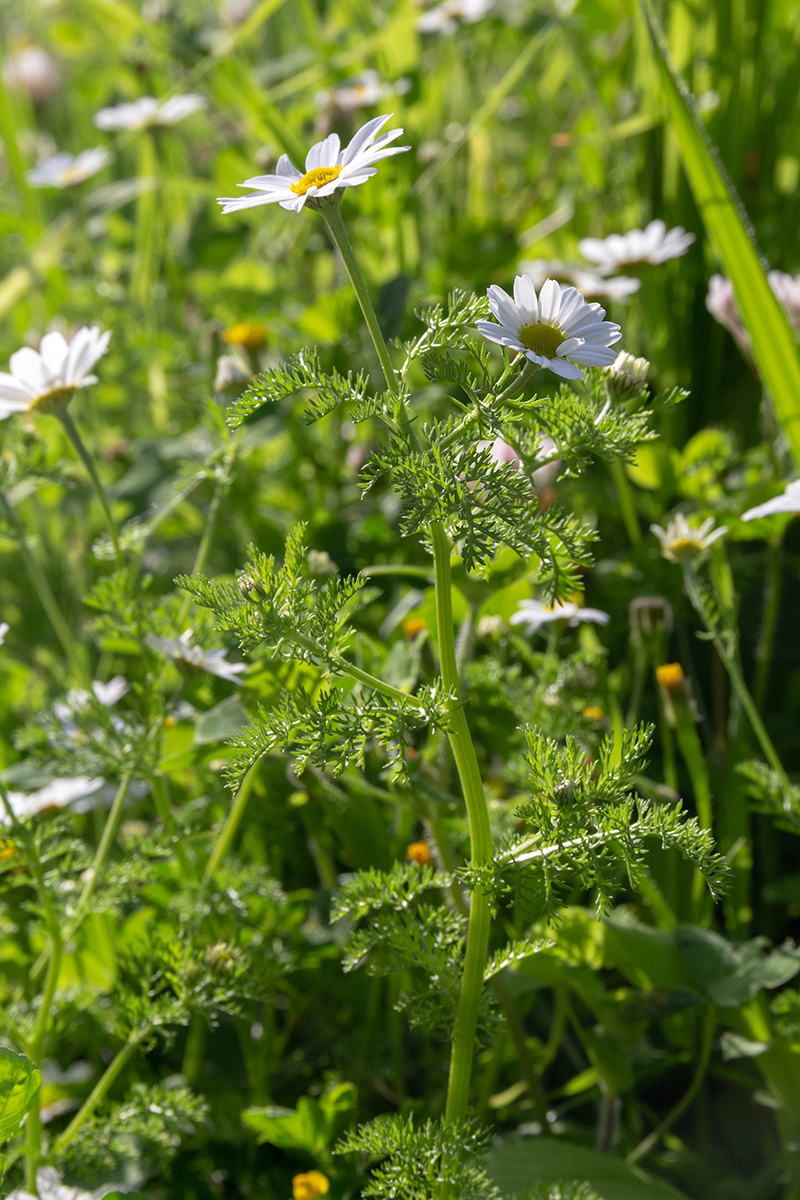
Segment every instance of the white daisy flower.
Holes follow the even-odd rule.
[[[606,612],[592,608],[584,608],[573,602],[549,606],[540,601],[531,599],[518,602],[518,611],[511,616],[510,625],[524,625],[526,634],[531,636],[539,631],[544,625],[557,621],[565,620],[570,627],[575,627],[583,622],[594,623],[604,625],[609,623],[610,617]]]
[[[695,235],[687,232],[679,226],[667,231],[665,223],[658,219],[649,223],[644,230],[635,229],[624,235],[612,234],[604,239],[588,238],[579,241],[579,250],[586,258],[597,266],[602,273],[609,274],[621,268],[646,265],[656,265],[683,255],[695,240]]]
[[[29,412],[46,402],[66,400],[78,389],[96,382],[98,377],[89,373],[98,360],[106,353],[111,331],[101,332],[98,326],[80,328],[68,344],[61,332],[53,331],[42,338],[38,352],[26,346],[12,354],[9,362],[10,373],[0,372],[0,421],[17,412]]]
[[[417,19],[417,29],[423,33],[439,33],[451,36],[458,28],[459,24],[475,23],[484,17],[493,6],[493,0],[443,0],[443,2],[426,11]]]
[[[609,370],[609,386],[612,393],[617,399],[627,399],[646,390],[647,378],[651,363],[643,357],[636,357],[625,351],[620,351]]]
[[[136,101],[103,108],[94,115],[93,122],[99,128],[108,132],[123,130],[139,131],[151,127],[172,126],[206,106],[206,99],[201,95],[191,93],[173,96],[161,102],[150,96],[142,97]]]
[[[524,261],[519,264],[520,272],[530,277],[538,290],[547,278],[554,278],[559,282],[572,285],[588,300],[608,300],[624,303],[641,288],[641,281],[637,278],[625,276],[606,277],[582,267],[556,260],[537,259]]]
[[[103,146],[82,151],[77,157],[67,153],[58,154],[39,164],[26,174],[27,182],[34,187],[49,187],[64,188],[83,182],[96,174],[111,161],[111,155]]]
[[[796,480],[787,484],[784,493],[746,511],[742,516],[742,521],[749,521],[780,513],[800,513],[800,480]]]
[[[792,275],[788,273],[776,270],[770,270],[767,275],[772,291],[784,309],[796,333],[800,334],[800,275]]]
[[[38,104],[49,98],[57,89],[61,80],[61,72],[55,60],[39,45],[29,44],[16,51],[3,64],[2,75],[3,81],[10,90],[17,92],[26,92],[33,103]]]
[[[55,780],[35,792],[30,793],[10,791],[7,794],[12,810],[17,818],[21,820],[49,809],[66,807],[79,799],[92,795],[104,785],[104,779],[98,778],[75,777],[77,778]],[[8,825],[11,821],[4,806],[0,806],[0,824]]]
[[[404,132],[399,129],[377,136],[380,129],[390,119],[390,115],[381,115],[371,120],[359,129],[345,149],[341,151],[339,135],[333,133],[312,147],[305,158],[305,174],[296,169],[286,154],[282,155],[277,163],[276,174],[254,177],[237,186],[257,188],[256,192],[241,197],[219,199],[223,213],[277,202],[284,208],[299,212],[308,200],[329,196],[337,189],[360,184],[376,173],[374,163],[381,159],[407,151],[409,147],[388,145]]]
[[[206,651],[191,642],[193,630],[189,629],[177,638],[165,638],[148,634],[145,640],[148,646],[179,663],[185,664],[197,670],[205,671],[235,684],[242,682],[236,677],[248,669],[247,663],[228,663],[226,659],[227,651],[223,648]]]
[[[102,1200],[109,1192],[123,1190],[123,1185],[111,1183],[102,1186],[91,1192],[81,1188],[64,1185],[57,1171],[51,1166],[39,1168],[36,1173],[36,1188],[39,1200]],[[37,1200],[37,1198],[27,1191],[16,1189],[8,1196],[7,1200]]]
[[[752,344],[748,333],[744,326],[731,281],[721,274],[715,274],[710,277],[708,291],[706,298],[706,308],[715,320],[728,330],[747,359],[752,361]]]
[[[658,538],[663,556],[670,561],[695,560],[704,556],[712,544],[728,532],[727,527],[714,528],[714,518],[707,518],[697,529],[691,526],[683,513],[678,512],[665,528],[657,524],[651,524],[650,529]]]
[[[378,72],[373,69],[368,69],[338,87],[317,93],[316,100],[319,107],[333,106],[341,112],[347,114],[377,104],[392,93],[404,94],[410,90],[411,82],[403,77],[392,84],[382,80]]]
[[[587,366],[611,366],[617,354],[609,348],[621,338],[620,325],[604,320],[605,310],[597,303],[587,304],[582,296],[574,287],[561,285],[551,278],[545,281],[537,298],[536,290],[529,276],[518,275],[514,282],[514,299],[496,284],[488,288],[489,306],[501,324],[478,320],[476,327],[484,337],[525,355],[531,361],[548,368],[561,377],[569,379],[583,378],[583,373],[576,364]]]
[[[0,645],[4,644],[5,637],[10,627],[9,623],[4,622],[0,624]]]

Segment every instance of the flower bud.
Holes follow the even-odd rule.
[[[647,390],[647,376],[650,366],[649,361],[642,357],[638,358],[625,351],[620,351],[608,372],[608,386],[612,397],[618,400],[626,400],[643,393]]]

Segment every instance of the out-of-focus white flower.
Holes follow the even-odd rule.
[[[226,20],[232,24],[241,24],[250,15],[254,8],[254,0],[224,0],[223,9],[223,13]]]
[[[478,449],[489,449],[491,459],[498,464],[507,464],[518,470],[521,465],[521,460],[515,449],[499,436],[492,441],[483,440],[478,443]],[[538,491],[551,486],[557,477],[561,461],[557,459],[533,471],[532,480]],[[556,448],[556,444],[550,436],[545,436],[539,444],[537,457],[548,459]]]
[[[642,392],[646,389],[650,362],[642,357],[636,357],[624,351],[620,351],[609,370],[609,385],[612,395],[619,399],[625,399]]]
[[[318,105],[324,107],[331,105],[344,114],[352,113],[362,108],[371,107],[393,93],[404,94],[410,89],[410,82],[405,79],[399,79],[393,84],[384,81],[375,69],[368,69],[341,86],[320,92],[316,98]]]
[[[572,379],[584,378],[577,363],[586,366],[611,366],[617,354],[609,348],[622,337],[619,325],[604,320],[605,310],[597,303],[587,304],[576,288],[563,286],[551,279],[545,281],[538,296],[531,278],[519,274],[514,281],[514,299],[496,285],[491,285],[488,294],[490,308],[500,324],[479,320],[475,326],[484,337],[525,355],[531,361],[548,368],[561,377]]]
[[[123,676],[117,675],[107,682],[93,681],[92,689],[98,701],[106,707],[111,707],[130,691],[130,685]]]
[[[505,621],[498,615],[485,615],[479,618],[476,629],[476,633],[478,637],[488,637],[502,634],[506,629]]]
[[[417,29],[423,33],[437,33],[452,35],[458,28],[459,24],[475,23],[484,17],[493,6],[493,0],[445,0],[424,13],[417,19]]]
[[[145,639],[148,646],[170,658],[198,670],[204,671],[236,684],[241,682],[237,677],[247,670],[247,663],[230,663],[226,661],[227,651],[221,648],[207,651],[191,642],[193,630],[189,629],[177,638],[165,638],[150,634]]]
[[[489,449],[490,457],[495,463],[512,465],[516,469],[522,464],[518,454],[511,445],[498,436],[492,441],[479,441],[478,446],[479,451]]]
[[[788,273],[776,270],[768,271],[767,277],[773,292],[785,311],[796,332],[800,334],[800,275],[792,275]]]
[[[4,644],[5,637],[10,627],[8,623],[4,622],[0,624],[0,645]]]
[[[535,259],[523,261],[519,265],[520,272],[529,276],[538,290],[547,278],[553,278],[561,283],[573,285],[587,300],[600,300],[604,299],[624,303],[641,288],[641,282],[638,278],[623,276],[607,277],[582,267],[556,260]]]
[[[13,354],[9,361],[10,373],[0,372],[0,421],[15,413],[30,411],[45,403],[66,401],[78,389],[96,382],[98,377],[90,373],[95,364],[106,353],[111,331],[101,332],[98,326],[80,328],[68,344],[62,333],[55,331],[47,334],[42,338],[38,352],[29,347],[24,347]]]
[[[338,134],[332,133],[311,148],[305,159],[305,174],[298,171],[285,153],[278,159],[276,174],[253,177],[239,186],[257,188],[256,192],[237,198],[220,198],[223,213],[276,202],[283,208],[299,212],[308,200],[327,196],[340,188],[362,184],[377,172],[373,164],[381,159],[407,151],[410,147],[389,145],[404,131],[399,129],[377,136],[391,115],[381,115],[368,122],[358,131],[343,151]]]
[[[192,93],[173,96],[163,101],[159,101],[153,97],[146,96],[134,101],[103,108],[96,113],[93,119],[95,125],[105,131],[132,130],[136,131],[151,127],[172,126],[206,106],[206,99],[201,95]]]
[[[122,1190],[121,1184],[112,1183],[103,1185],[91,1192],[75,1187],[71,1187],[63,1184],[60,1177],[54,1168],[48,1166],[39,1168],[36,1173],[36,1187],[38,1195],[38,1200],[100,1200],[112,1191]],[[8,1195],[7,1200],[37,1200],[37,1197],[23,1190],[17,1189]]]
[[[16,92],[25,92],[34,104],[40,103],[48,99],[57,89],[61,80],[61,73],[57,63],[42,47],[30,44],[19,49],[8,57],[3,65],[2,73],[3,81],[10,90]]]
[[[526,634],[530,636],[538,632],[543,626],[556,621],[565,620],[570,627],[575,627],[584,621],[604,625],[610,621],[610,616],[605,612],[592,608],[584,608],[573,602],[549,606],[540,601],[531,599],[518,602],[518,611],[511,616],[510,625],[524,625]]]
[[[27,182],[34,187],[54,187],[62,189],[85,181],[95,175],[111,161],[111,154],[103,147],[96,147],[82,151],[77,157],[67,153],[61,153],[37,165],[26,174]]]
[[[680,225],[668,231],[664,222],[659,219],[650,222],[644,229],[635,229],[624,235],[612,234],[604,239],[588,238],[579,241],[579,251],[605,274],[610,274],[622,268],[646,265],[656,265],[683,255],[695,240],[695,234],[687,233]]]
[[[237,355],[221,355],[217,360],[215,377],[213,385],[215,392],[221,392],[238,389],[250,380],[252,373],[247,363]]]
[[[742,521],[751,521],[775,514],[786,513],[800,513],[800,480],[796,480],[787,484],[785,491],[781,494],[765,502],[746,511],[742,516]]]
[[[752,345],[749,335],[744,327],[732,284],[729,279],[720,274],[715,274],[710,277],[706,303],[706,308],[715,320],[729,331],[747,360],[752,361]]]
[[[708,518],[697,528],[692,528],[683,513],[677,513],[665,528],[657,524],[651,524],[650,529],[658,538],[663,556],[671,562],[680,562],[686,560],[696,560],[704,556],[712,544],[728,532],[727,527],[714,528],[714,518]]]
[[[52,808],[63,808],[77,800],[92,795],[103,786],[104,780],[100,778],[74,777],[76,778],[55,780],[35,792],[30,793],[11,791],[7,793],[12,810],[19,820]],[[0,824],[10,824],[10,819],[4,807],[0,807]]]

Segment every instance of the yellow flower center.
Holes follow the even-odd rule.
[[[525,348],[541,356],[550,358],[555,357],[558,347],[564,342],[565,338],[562,331],[551,325],[537,323],[521,327],[519,334],[519,340]]]
[[[86,177],[86,168],[81,165],[75,164],[69,167],[63,169],[60,176],[62,184],[69,185],[78,182],[82,182]]]
[[[669,544],[669,551],[677,557],[692,557],[700,555],[704,548],[703,544],[696,538],[689,536],[687,537],[678,537],[672,540]]]
[[[659,683],[668,691],[674,691],[683,687],[685,680],[685,676],[681,664],[677,663],[671,663],[658,666],[656,669],[656,673]]]
[[[319,188],[329,183],[338,177],[342,170],[342,166],[338,165],[333,167],[322,167],[313,169],[307,172],[295,183],[291,185],[291,191],[297,195],[305,195],[311,187]]]

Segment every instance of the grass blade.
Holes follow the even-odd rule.
[[[675,132],[690,185],[707,231],[725,271],[731,280],[744,323],[752,339],[754,356],[764,383],[771,395],[777,416],[790,445],[795,460],[800,464],[800,353],[796,339],[785,315],[770,287],[760,260],[746,214],[694,110],[692,95],[671,67],[663,34],[648,0],[640,0],[640,7],[646,22],[672,125]]]

